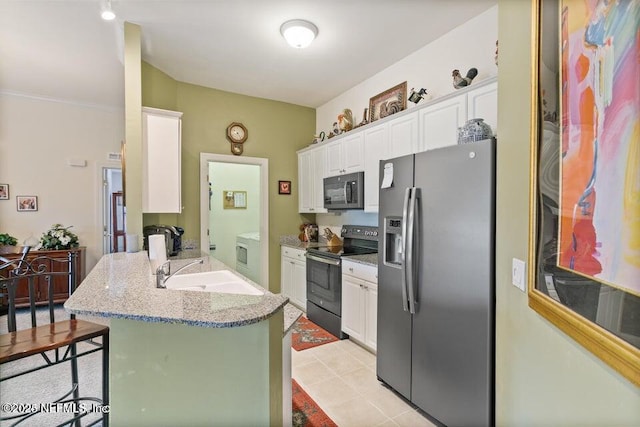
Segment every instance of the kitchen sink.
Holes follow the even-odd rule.
[[[167,289],[190,291],[211,292],[234,294],[253,295],[263,295],[264,292],[244,280],[229,270],[219,270],[206,272],[187,274],[178,274],[168,279],[165,284]]]

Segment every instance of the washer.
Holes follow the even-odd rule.
[[[260,250],[260,232],[250,232],[237,235],[236,242],[236,271],[253,281],[260,284],[261,269]]]

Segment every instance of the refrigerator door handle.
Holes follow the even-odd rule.
[[[402,228],[401,255],[400,259],[402,268],[402,272],[401,276],[402,278],[401,285],[402,287],[403,311],[409,311],[407,292],[407,266],[406,259],[407,237],[407,221],[408,217],[409,201],[411,193],[411,188],[406,188],[403,205]]]
[[[407,265],[407,283],[409,307],[409,312],[414,315],[416,311],[415,284],[417,279],[416,274],[416,270],[414,262],[414,255],[416,252],[419,244],[416,240],[416,235],[420,236],[418,228],[420,226],[416,226],[416,205],[419,194],[419,189],[413,186],[409,203],[408,222],[408,234],[407,238],[408,246],[406,256],[408,260]]]

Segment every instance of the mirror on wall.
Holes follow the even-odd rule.
[[[639,44],[640,2],[611,2],[604,8],[597,2],[570,0],[537,0],[534,4],[533,38],[536,42],[533,71],[531,209],[530,276],[528,293],[530,306],[635,384],[640,385],[640,82]]]

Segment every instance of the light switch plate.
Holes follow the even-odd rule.
[[[514,286],[518,287],[521,291],[525,292],[526,263],[520,259],[514,258],[512,260],[512,282]]]

